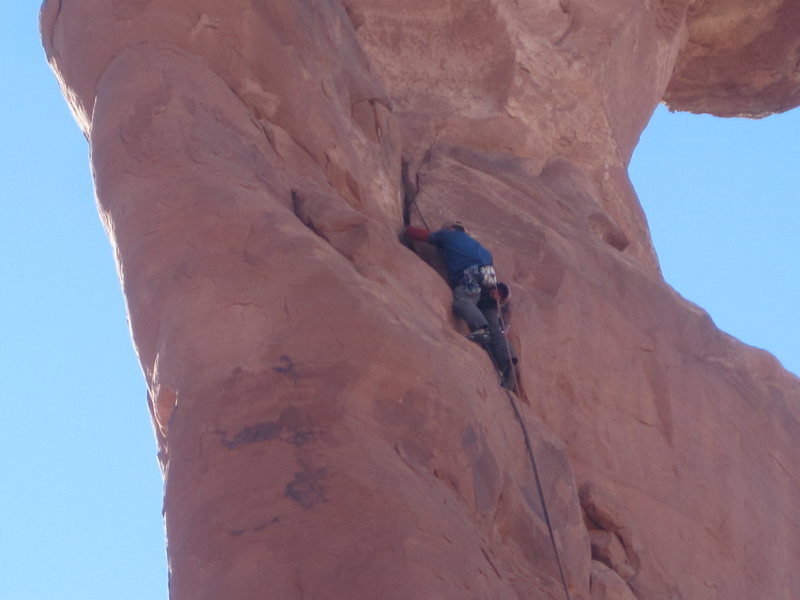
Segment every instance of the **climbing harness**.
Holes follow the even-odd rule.
[[[497,286],[497,280],[494,265],[473,265],[463,270],[459,280],[460,285],[464,285],[467,290],[470,294],[476,294],[480,293],[482,289],[489,290]]]

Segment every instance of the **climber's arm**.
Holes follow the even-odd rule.
[[[404,231],[406,237],[419,241],[426,242],[430,243],[431,232],[426,229],[411,226],[407,226]]]

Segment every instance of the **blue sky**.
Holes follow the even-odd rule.
[[[800,321],[797,314],[800,303],[800,283],[798,279],[800,208],[798,196],[800,109],[758,120],[717,118],[709,116],[670,112],[662,106],[657,110],[640,141],[630,167],[630,175],[645,211],[665,278],[682,295],[708,311],[718,327],[751,345],[770,350],[792,373],[800,373]]]
[[[38,600],[139,600],[167,599],[166,566],[161,510],[162,486],[145,398],[145,385],[132,347],[111,251],[96,212],[86,145],[45,62],[37,28],[38,1],[23,0],[6,5],[2,24],[0,57],[6,90],[1,96],[4,131],[0,162],[6,190],[0,227],[0,271],[2,287],[0,322],[4,428],[0,441],[0,464],[5,482],[0,500],[0,517],[4,543],[0,545],[0,598],[34,598]],[[795,146],[800,126],[798,111],[760,121],[728,120],[669,113],[661,107],[644,135],[632,165],[632,177],[646,210],[666,278],[683,295],[708,310],[719,326],[748,343],[770,349],[793,372],[800,372],[799,329],[795,312],[800,303],[796,264],[800,211],[795,197],[800,158]]]
[[[3,377],[3,433],[0,437],[0,468],[4,483],[0,500],[0,598],[47,600],[154,600],[167,598],[166,563],[161,512],[162,485],[146,403],[144,382],[131,343],[112,254],[96,213],[86,142],[71,117],[41,50],[38,31],[38,1],[18,0],[4,4],[0,56],[5,91],[0,95],[3,123],[0,163],[6,189],[0,226],[0,277],[2,292],[0,363]]]

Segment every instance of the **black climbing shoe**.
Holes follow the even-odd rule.
[[[476,330],[466,336],[469,340],[477,343],[483,345],[487,345],[490,340],[490,334],[488,328],[484,327]]]

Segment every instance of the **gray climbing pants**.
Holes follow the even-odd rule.
[[[471,293],[465,285],[457,285],[453,291],[453,309],[456,315],[464,320],[471,331],[487,327],[489,326],[487,319],[477,305],[481,295],[480,288],[476,293]]]
[[[480,309],[477,305],[481,297],[481,292],[470,293],[465,285],[457,285],[453,291],[454,298],[453,309],[456,315],[464,320],[471,331],[483,328],[488,328],[490,335],[488,349],[498,369],[504,374],[509,370],[511,363],[506,338],[501,328],[497,308],[490,308]]]

